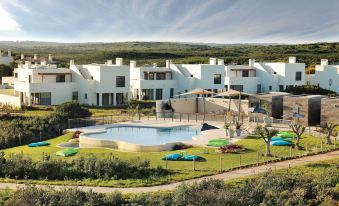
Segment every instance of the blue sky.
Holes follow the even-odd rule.
[[[339,0],[0,0],[0,40],[27,40],[50,41],[78,42],[99,41],[107,42],[126,41],[174,41],[197,42],[232,43],[302,43],[324,41],[339,41]]]

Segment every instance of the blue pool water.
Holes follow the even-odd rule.
[[[159,145],[164,143],[177,142],[192,140],[192,137],[195,136],[200,135],[201,131],[200,132],[200,127],[184,126],[168,128],[141,127],[125,126],[117,127],[108,128],[106,133],[94,134],[90,134],[86,136],[103,140],[118,140],[136,144],[145,145]]]

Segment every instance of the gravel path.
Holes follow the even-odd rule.
[[[287,169],[289,166],[292,167],[303,165],[309,163],[321,161],[334,159],[339,157],[339,150],[331,152],[312,156],[303,157],[296,159],[283,161],[269,164],[265,165],[231,171],[206,177],[203,177],[195,179],[165,185],[145,187],[118,188],[110,187],[102,187],[80,186],[75,186],[39,185],[35,186],[42,188],[51,187],[57,190],[68,188],[72,188],[77,187],[82,190],[86,191],[91,190],[95,192],[102,193],[109,193],[115,191],[119,191],[123,193],[134,193],[151,192],[155,192],[161,190],[172,190],[182,183],[191,184],[196,182],[200,182],[205,179],[212,178],[223,180],[231,180],[237,178],[245,177],[251,175],[263,173],[270,168],[273,170],[280,169]],[[25,186],[24,184],[6,183],[0,183],[0,189],[6,189],[4,188],[14,189]]]

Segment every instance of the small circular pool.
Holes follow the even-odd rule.
[[[85,133],[80,136],[80,147],[104,147],[115,148],[123,150],[132,151],[159,151],[168,150],[172,149],[174,145],[186,141],[192,140],[192,136],[196,136],[201,134],[201,126],[191,126],[161,127],[154,127],[132,126],[116,126],[114,127],[107,128],[105,132],[97,132]]]

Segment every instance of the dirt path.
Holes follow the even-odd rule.
[[[195,182],[200,182],[205,179],[212,178],[223,180],[231,180],[237,178],[245,177],[251,175],[263,173],[270,168],[273,170],[278,169],[287,169],[289,166],[292,167],[303,165],[309,163],[321,161],[334,159],[339,157],[339,150],[331,152],[312,156],[289,160],[273,163],[267,165],[257,166],[249,168],[236,170],[223,173],[206,177],[203,177],[195,179],[165,185],[145,187],[118,188],[110,187],[102,187],[80,186],[62,186],[52,185],[48,186],[58,190],[68,188],[72,188],[77,187],[85,191],[91,190],[95,192],[104,193],[109,193],[115,191],[119,191],[123,193],[132,193],[151,192],[155,192],[161,190],[172,190],[182,183],[191,184]],[[0,183],[0,189],[6,189],[4,188],[15,189],[18,187],[22,187],[26,186],[22,184],[8,183]],[[47,185],[37,185],[37,187],[43,188],[47,188]]]

